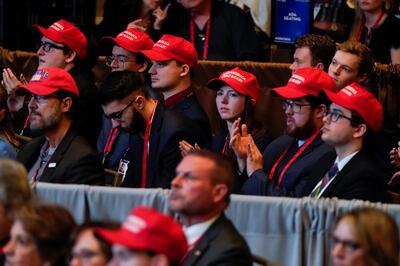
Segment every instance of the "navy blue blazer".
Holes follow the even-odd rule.
[[[320,134],[304,151],[293,163],[287,170],[283,177],[282,182],[278,187],[278,179],[280,172],[276,171],[273,180],[268,180],[268,175],[275,163],[286,149],[290,145],[296,140],[293,137],[286,135],[280,137],[276,139],[268,145],[263,154],[263,160],[264,170],[258,170],[252,173],[242,188],[242,193],[252,195],[281,196],[286,196],[299,197],[303,196],[301,193],[308,177],[317,165],[318,160],[323,156],[330,153],[331,156],[335,154],[334,149],[322,141]],[[282,161],[289,159],[286,155]],[[279,169],[283,169],[282,165]]]

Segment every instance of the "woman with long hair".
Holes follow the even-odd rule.
[[[12,125],[10,114],[8,110],[7,99],[8,95],[6,90],[0,86],[0,157],[15,158],[16,156],[17,150],[20,146],[20,143],[15,134]]]

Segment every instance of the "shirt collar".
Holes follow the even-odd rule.
[[[174,95],[173,95],[164,101],[164,105],[168,108],[172,107],[173,106],[184,99],[185,98],[189,96],[193,93],[193,90],[190,88],[187,89],[182,91]]]
[[[188,226],[189,227],[184,226],[183,229],[184,232],[189,245],[192,245],[201,238],[201,237],[207,230],[211,225],[219,216],[220,215],[217,215],[206,221]]]

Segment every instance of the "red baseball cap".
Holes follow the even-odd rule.
[[[304,97],[308,95],[318,96],[319,91],[323,89],[334,92],[338,91],[337,87],[333,79],[326,73],[323,70],[314,68],[303,68],[296,70],[289,80],[286,86],[276,88],[272,89],[272,94],[277,94],[285,98],[292,99]]]
[[[183,259],[188,249],[187,241],[183,231],[181,225],[172,218],[152,209],[144,207],[136,207],[125,220],[120,229],[116,230],[103,229],[97,228],[96,233],[112,244],[119,244],[133,250],[146,250],[161,254],[165,254],[171,262],[178,263]]]
[[[244,95],[248,95],[257,102],[260,96],[260,86],[255,76],[251,73],[247,72],[243,70],[238,67],[224,72],[217,78],[212,79],[207,83],[209,89],[217,90],[223,85],[227,85],[236,91]]]
[[[192,43],[182,38],[172,35],[165,34],[161,37],[154,45],[151,50],[142,51],[143,54],[151,60],[156,61],[161,61],[176,60],[180,62],[189,65],[192,69],[197,65],[198,59],[197,53],[195,48]]]
[[[123,48],[128,51],[135,53],[139,52],[143,50],[149,50],[153,48],[154,43],[149,36],[145,33],[139,30],[132,28],[130,28],[118,34],[116,38],[113,38],[108,36],[101,38],[104,39],[109,39],[113,41],[119,46]]]
[[[44,36],[53,41],[65,44],[67,46],[71,49],[77,54],[79,58],[83,59],[86,57],[87,47],[87,41],[86,36],[82,33],[80,29],[71,23],[65,20],[59,20],[46,29],[36,24],[32,25],[37,28]]]
[[[383,115],[383,110],[382,106],[372,93],[367,90],[358,83],[354,82],[336,93],[329,91],[325,90],[321,91],[321,95],[326,95],[332,102],[345,108],[351,110],[356,111],[370,128],[374,131],[378,131],[382,127]]]
[[[22,94],[27,91],[31,92],[33,94],[41,96],[45,96],[53,93],[59,90],[62,90],[70,92],[78,96],[79,98],[79,91],[74,80],[70,74],[66,70],[58,68],[43,68],[36,71],[32,77],[29,83],[21,86],[16,89],[16,94]]]

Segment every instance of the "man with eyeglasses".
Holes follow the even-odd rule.
[[[383,108],[376,98],[368,91],[363,87],[357,83],[352,83],[337,93],[324,90],[320,92],[321,97],[326,97],[332,102],[323,119],[324,124],[322,128],[322,140],[335,148],[336,154],[326,154],[320,158],[304,189],[304,194],[315,198],[328,197],[337,197],[341,199],[358,199],[383,202],[387,201],[386,188],[386,183],[371,153],[374,146],[375,134],[382,126],[383,114]]]
[[[34,139],[22,147],[18,154],[17,159],[24,164],[28,171],[28,178],[33,183],[37,182],[66,183],[100,185],[104,184],[104,172],[100,162],[96,153],[84,139],[78,135],[77,131],[73,126],[74,120],[78,114],[76,108],[76,104],[79,98],[80,94],[74,81],[70,74],[65,70],[58,68],[42,68],[35,73],[29,83],[21,86],[16,89],[16,95],[22,94],[31,96],[29,103],[29,109],[30,113],[29,122],[30,129],[37,134],[42,136]]]
[[[231,142],[233,148],[238,155],[238,165],[244,165],[249,177],[241,189],[244,194],[276,196],[299,196],[299,191],[303,188],[305,179],[316,165],[316,161],[322,156],[333,151],[329,146],[322,142],[320,130],[322,126],[322,119],[326,110],[326,103],[318,98],[318,92],[322,89],[337,91],[336,85],[330,77],[321,69],[304,68],[296,71],[289,80],[286,86],[273,89],[272,93],[283,98],[282,107],[285,112],[286,120],[286,135],[279,137],[269,144],[262,155],[256,146],[251,136],[247,134],[245,126],[242,125],[242,133],[238,122],[236,122]]]
[[[112,55],[106,57],[106,63],[111,69],[111,71],[122,71],[124,70],[139,73],[145,78],[145,72],[148,66],[148,59],[139,51],[151,49],[154,43],[147,34],[135,29],[128,29],[118,34],[115,38],[109,37],[104,37],[103,40],[111,40],[114,44],[112,51]],[[103,166],[117,171],[126,169],[125,164],[129,163],[127,158],[129,155],[129,143],[131,134],[128,132],[122,132],[118,129],[118,125],[114,120],[104,117],[101,131],[97,143],[97,149],[102,159]],[[125,175],[125,171],[120,173]]]
[[[164,99],[164,104],[167,108],[182,114],[194,122],[192,126],[198,128],[198,134],[202,134],[207,139],[207,143],[202,143],[206,148],[211,141],[211,126],[207,115],[198,101],[191,85],[191,81],[194,69],[198,62],[198,58],[196,50],[193,44],[182,38],[171,35],[163,35],[154,45],[152,49],[141,52],[152,61],[152,65],[149,71],[151,78],[151,82],[152,88],[161,92]]]
[[[68,21],[62,19],[45,28],[38,25],[32,25],[39,30],[42,35],[37,53],[38,57],[38,69],[57,67],[68,71],[75,81],[81,96],[79,100],[82,111],[76,122],[80,132],[90,144],[91,143],[94,147],[100,130],[101,122],[101,107],[97,102],[95,97],[97,89],[94,82],[94,74],[91,69],[97,63],[97,48],[93,39],[80,28]],[[3,72],[3,78],[9,86],[6,87],[10,94],[21,84],[10,70]],[[27,133],[25,129],[29,125],[24,121],[28,114],[24,114],[19,123],[24,124],[22,131]],[[19,112],[25,113],[26,109],[22,109]]]
[[[114,121],[120,130],[124,130],[133,134],[129,147],[131,151],[129,159],[123,167],[127,167],[121,186],[130,187],[153,188],[157,187],[168,188],[175,174],[175,168],[181,158],[179,143],[182,139],[196,143],[202,142],[201,137],[187,118],[177,113],[170,110],[166,110],[162,104],[149,96],[148,90],[145,89],[143,81],[139,74],[128,71],[116,71],[111,73],[104,81],[101,86],[98,95],[99,100],[102,105],[105,115]]]

